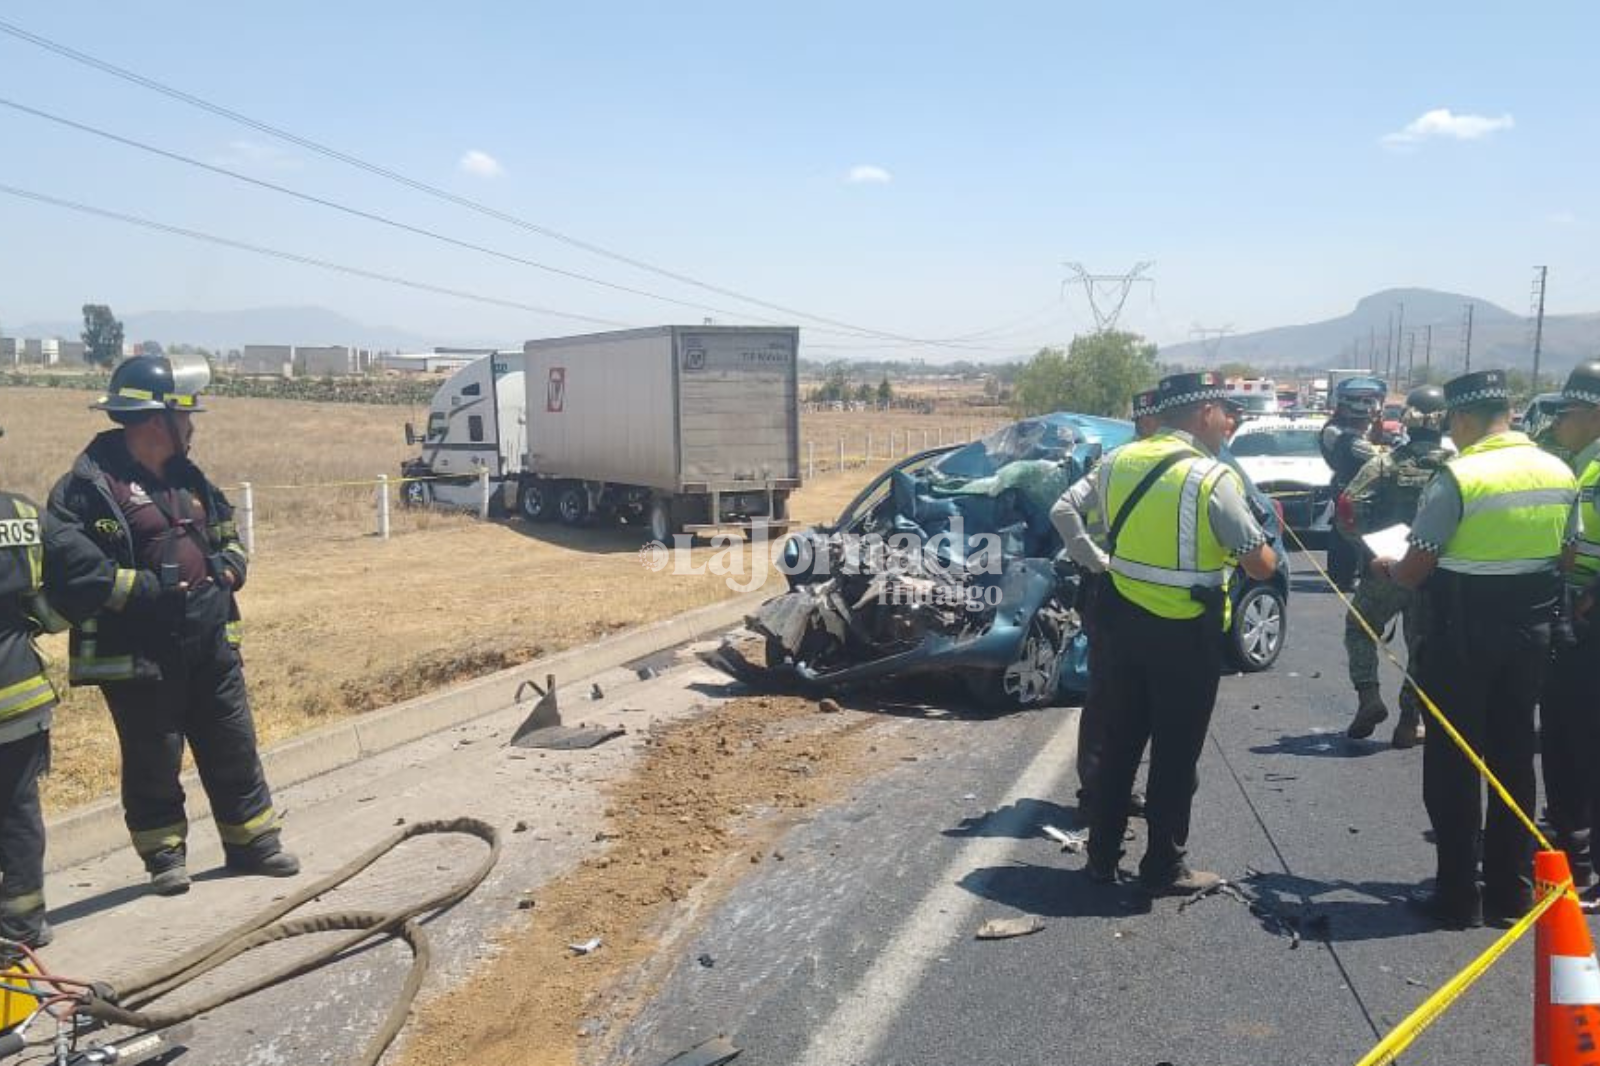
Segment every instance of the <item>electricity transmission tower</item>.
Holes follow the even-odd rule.
[[[1070,262],[1062,264],[1072,271],[1072,276],[1063,282],[1063,288],[1074,282],[1082,285],[1095,321],[1097,334],[1114,330],[1133,285],[1140,283],[1154,284],[1154,279],[1143,274],[1154,262],[1139,262],[1128,273],[1117,275],[1089,273],[1080,263]]]
[[[1198,339],[1202,345],[1205,356],[1208,363],[1214,363],[1219,353],[1220,347],[1226,336],[1233,332],[1234,328],[1231,323],[1220,327],[1203,327],[1197,323],[1192,325],[1189,334],[1190,339]]]

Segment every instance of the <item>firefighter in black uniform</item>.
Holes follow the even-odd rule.
[[[45,915],[44,878],[45,831],[39,800],[38,780],[49,764],[49,730],[58,696],[33,639],[42,632],[59,632],[72,619],[84,619],[111,601],[117,571],[80,533],[55,521],[21,495],[0,491],[0,938],[32,947],[43,947],[52,937]],[[0,944],[0,964],[12,961],[16,949]]]
[[[1356,475],[1377,453],[1370,441],[1369,436],[1381,406],[1384,393],[1379,380],[1371,378],[1353,378],[1340,382],[1336,387],[1334,399],[1335,409],[1318,436],[1322,455],[1332,472],[1329,487],[1336,499]],[[1353,587],[1361,557],[1357,547],[1335,533],[1328,538],[1327,555],[1328,576],[1341,591],[1350,591]]]
[[[185,741],[191,749],[217,825],[230,871],[292,877],[300,866],[281,846],[278,818],[260,762],[238,646],[237,592],[245,582],[247,561],[224,496],[188,458],[193,413],[200,412],[199,394],[210,378],[204,359],[161,356],[127,359],[114,370],[107,393],[95,406],[120,426],[97,436],[51,493],[50,511],[85,530],[109,559],[136,575],[135,584],[156,591],[137,611],[103,612],[73,629],[69,673],[74,682],[101,686],[116,725],[122,752],[122,798],[127,826],[158,895],[187,892],[186,819],[180,771]]]

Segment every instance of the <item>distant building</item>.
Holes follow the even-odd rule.
[[[388,369],[411,373],[446,373],[461,369],[487,354],[492,354],[492,350],[444,352],[438,351],[426,353],[391,353],[383,355],[383,366]]]
[[[0,337],[0,366],[11,367],[17,367],[20,349],[18,338],[10,337]]]
[[[20,362],[27,365],[44,365],[43,342],[40,338],[27,338],[22,341],[23,347]]]
[[[294,349],[288,345],[246,345],[242,352],[237,371],[242,375],[251,376],[268,376],[289,378],[294,376]]]
[[[58,344],[58,364],[72,366],[80,366],[85,364],[87,348],[86,344],[81,341],[62,340]]]
[[[294,371],[297,376],[313,377],[346,376],[359,373],[357,352],[346,346],[297,346],[294,351]]]

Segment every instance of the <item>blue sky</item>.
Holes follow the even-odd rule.
[[[1004,351],[1064,340],[1091,320],[1079,293],[1059,302],[1066,259],[1109,273],[1149,259],[1156,284],[1133,292],[1123,322],[1165,343],[1183,340],[1194,322],[1247,330],[1338,315],[1374,289],[1416,285],[1470,293],[1524,310],[1534,263],[1549,264],[1552,312],[1600,310],[1600,94],[1593,71],[1600,7],[1573,1],[1526,12],[1439,4],[723,3],[634,4],[456,3],[99,4],[22,0],[0,8],[1,19],[263,120],[592,243],[794,309],[915,338],[985,335],[971,345]],[[505,343],[592,328],[573,321],[423,294],[122,227],[0,195],[0,323],[68,319],[89,299],[125,312],[320,303],[367,322]],[[627,322],[698,321],[698,313],[439,246],[0,109],[6,183],[187,227],[497,297]],[[278,182],[543,262],[692,301],[772,315],[461,210],[0,36],[0,96]],[[870,342],[810,332],[807,343],[941,359],[956,348],[872,348]]]

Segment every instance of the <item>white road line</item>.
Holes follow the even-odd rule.
[[[970,924],[970,915],[982,901],[959,882],[975,870],[993,868],[1005,860],[1029,827],[1029,818],[1018,812],[1017,803],[1024,799],[1050,799],[1073,766],[1077,745],[1078,712],[1069,713],[997,806],[1002,810],[993,823],[998,835],[974,839],[953,858],[925,897],[882,950],[873,966],[817,1032],[797,1066],[868,1066],[882,1059],[875,1053],[906,1001],[919,986],[925,971]]]

